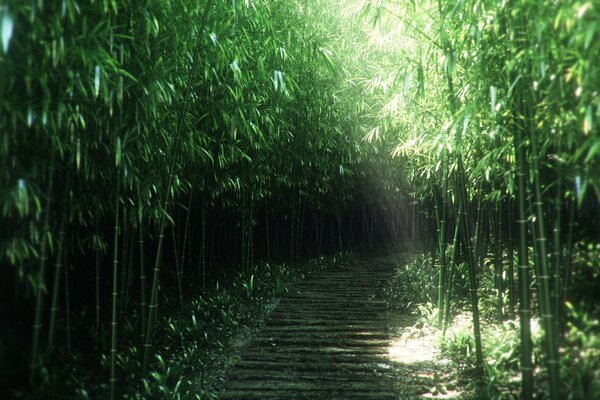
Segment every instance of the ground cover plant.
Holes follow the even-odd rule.
[[[431,253],[415,255],[410,263],[398,266],[395,276],[386,287],[386,298],[390,308],[396,311],[405,310],[415,315],[408,330],[412,336],[418,338],[433,337],[441,352],[432,361],[437,361],[446,374],[435,383],[439,386],[458,386],[462,390],[455,398],[477,398],[495,399],[520,398],[520,355],[521,349],[519,321],[513,318],[497,319],[497,293],[494,289],[494,267],[490,259],[484,259],[483,277],[480,282],[480,299],[482,334],[482,351],[487,357],[482,371],[478,371],[470,306],[463,298],[468,286],[466,279],[458,280],[452,279],[452,304],[448,306],[450,310],[440,310],[437,305],[439,262],[432,261]],[[597,297],[591,296],[588,291],[598,287],[600,262],[597,256],[598,245],[580,243],[576,244],[573,259],[573,279],[579,290],[570,295],[565,305],[564,332],[561,336],[560,368],[562,379],[562,389],[568,399],[593,399],[599,396],[598,376],[600,357],[598,337],[600,324],[600,304]],[[535,398],[547,398],[548,392],[544,389],[549,377],[539,364],[543,358],[543,330],[539,313],[534,311],[531,321],[532,359],[538,366],[534,369],[532,378],[541,383],[534,392]],[[439,320],[445,320],[441,326]]]

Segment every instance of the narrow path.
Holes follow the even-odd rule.
[[[220,399],[399,399],[398,392],[393,388],[397,372],[389,355],[389,348],[392,341],[383,293],[383,288],[393,273],[395,267],[408,259],[409,254],[401,254],[393,257],[375,258],[332,268],[310,276],[295,286],[286,297],[282,299],[262,330],[240,355],[240,359],[231,370]]]

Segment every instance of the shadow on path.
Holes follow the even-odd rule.
[[[395,255],[356,261],[348,265],[334,267],[312,275],[295,285],[281,301],[263,328],[241,353],[238,360],[230,371],[221,399],[396,399],[415,398],[450,398],[442,394],[438,397],[428,392],[428,382],[434,378],[437,366],[434,361],[435,343],[401,335],[408,318],[394,318],[388,310],[383,294],[383,289],[392,276],[396,267],[407,263],[411,257],[410,252]]]

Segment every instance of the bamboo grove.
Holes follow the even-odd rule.
[[[600,137],[597,123],[600,110],[600,5],[595,1],[505,0],[414,1],[246,0],[61,0],[0,0],[0,285],[2,318],[10,322],[0,336],[1,385],[23,378],[17,385],[33,387],[56,379],[51,368],[70,354],[94,353],[102,361],[107,398],[119,398],[124,340],[133,337],[138,378],[147,376],[155,363],[153,336],[162,311],[173,304],[181,310],[197,287],[215,283],[234,271],[247,271],[258,260],[293,261],[343,249],[377,246],[406,240],[423,241],[432,251],[439,267],[437,304],[441,328],[450,322],[457,280],[467,279],[477,366],[483,371],[487,359],[481,345],[480,284],[483,273],[494,276],[497,320],[517,319],[520,327],[521,396],[529,400],[537,390],[532,371],[541,364],[532,357],[531,320],[540,317],[544,333],[543,366],[548,375],[548,398],[563,398],[559,365],[565,322],[565,303],[571,296],[571,257],[576,239],[598,235],[600,184]],[[9,370],[4,363],[19,358]]]
[[[2,51],[0,55],[0,109],[1,215],[0,246],[3,329],[0,350],[2,386],[33,387],[59,381],[53,368],[71,354],[88,357],[91,351],[104,367],[102,380],[108,383],[106,397],[119,398],[124,348],[135,348],[139,377],[146,377],[155,362],[152,337],[162,308],[172,303],[182,309],[195,288],[214,283],[239,269],[246,270],[257,260],[297,260],[366,243],[370,246],[404,234],[400,220],[417,217],[402,207],[403,196],[395,192],[402,170],[388,159],[389,148],[362,144],[362,124],[352,98],[339,95],[348,77],[341,60],[330,47],[337,42],[334,9],[321,13],[321,2],[175,0],[22,2],[9,0],[0,2]],[[365,173],[377,174],[385,186]]]
[[[393,154],[410,163],[411,186],[416,202],[428,205],[430,246],[439,266],[438,297],[439,324],[444,328],[449,322],[455,277],[462,274],[468,279],[476,363],[482,373],[487,361],[482,350],[480,304],[478,296],[481,274],[493,273],[497,321],[519,318],[520,328],[521,397],[528,399],[541,390],[540,383],[533,381],[531,322],[534,315],[539,316],[544,333],[543,364],[548,378],[548,399],[566,398],[565,387],[561,385],[560,367],[561,340],[565,332],[565,301],[570,299],[571,258],[575,237],[598,237],[598,228],[582,221],[597,221],[600,192],[600,141],[597,125],[600,102],[597,89],[600,82],[598,34],[599,8],[596,2],[574,1],[520,1],[405,2],[401,7],[393,2],[366,2],[362,10],[378,28],[381,42],[395,41],[393,54],[403,62],[398,78],[380,98],[379,122],[367,139],[399,141]],[[393,74],[389,69],[379,68],[380,77]]]

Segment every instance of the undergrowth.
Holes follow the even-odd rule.
[[[288,291],[289,285],[310,273],[331,265],[345,262],[349,258],[349,253],[341,253],[334,256],[321,257],[299,265],[260,263],[244,273],[237,273],[226,286],[217,281],[210,287],[204,288],[186,304],[183,311],[165,310],[157,325],[154,344],[156,354],[148,376],[142,380],[139,372],[141,368],[139,345],[139,338],[130,325],[122,335],[117,365],[120,386],[127,388],[121,397],[125,399],[197,399],[217,399],[234,355],[252,336],[277,303],[278,299]],[[49,391],[47,386],[39,389],[44,398],[65,398],[88,399],[104,398],[107,394],[109,384],[103,383],[110,370],[110,353],[106,350],[102,353],[100,364],[81,355],[75,355],[69,364],[78,365],[69,371],[65,371],[63,384]]]
[[[492,399],[518,399],[520,395],[520,341],[518,316],[513,320],[506,318],[500,323],[497,319],[497,292],[494,288],[493,274],[481,272],[479,284],[484,364],[483,371],[478,372],[475,363],[475,348],[472,323],[469,305],[457,295],[451,306],[451,320],[444,333],[439,324],[439,311],[437,307],[437,263],[432,265],[431,254],[420,254],[404,267],[398,269],[386,289],[388,304],[391,309],[409,311],[417,315],[415,327],[424,335],[435,335],[439,339],[440,359],[447,360],[449,370],[454,371],[453,378],[464,384],[465,394],[459,398]],[[600,399],[600,303],[597,290],[600,285],[600,245],[580,244],[575,245],[572,283],[565,307],[564,319],[565,333],[561,340],[560,362],[562,390],[567,400],[587,400]],[[531,325],[533,346],[534,382],[537,398],[546,398],[547,379],[542,351],[543,331],[540,322],[536,303]],[[453,289],[456,294],[466,291],[466,280],[461,278],[461,268],[457,267],[458,276]],[[492,260],[486,259],[481,268],[493,268]]]

